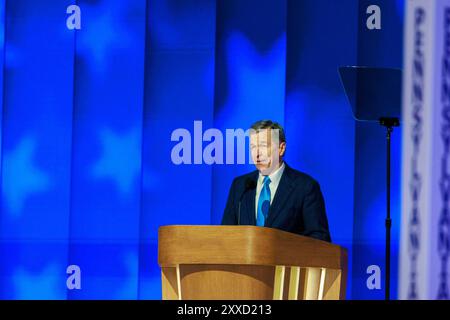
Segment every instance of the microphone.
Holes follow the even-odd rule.
[[[238,208],[238,225],[240,225],[240,219],[241,203],[244,195],[249,191],[256,188],[257,184],[253,179],[249,178],[247,178],[245,184],[245,188],[239,199]]]

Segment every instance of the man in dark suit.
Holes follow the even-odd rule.
[[[263,120],[252,124],[250,131],[250,145],[252,158],[257,170],[242,176],[235,178],[231,186],[222,221],[222,225],[254,225],[274,228],[326,241],[331,242],[323,196],[318,182],[308,175],[289,167],[283,160],[286,149],[286,144],[284,130],[278,123],[267,120]]]

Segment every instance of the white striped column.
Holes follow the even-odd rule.
[[[450,0],[407,0],[406,5],[403,94],[403,115],[402,119],[403,135],[402,174],[402,214],[399,277],[399,299],[450,299],[449,286],[450,282],[448,260],[449,256],[450,178],[449,164],[450,160]]]

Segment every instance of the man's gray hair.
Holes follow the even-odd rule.
[[[278,130],[280,144],[282,142],[286,142],[285,137],[285,133],[283,127],[278,123],[271,120],[260,120],[252,124],[250,129],[254,130],[257,133],[262,130],[265,129],[273,129]]]

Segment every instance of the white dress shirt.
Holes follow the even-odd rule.
[[[285,166],[284,162],[283,161],[282,165],[268,176],[269,177],[271,181],[269,185],[270,193],[271,194],[270,203],[271,205],[273,200],[284,170]],[[257,219],[258,202],[259,198],[263,185],[264,176],[260,173],[259,174],[259,175],[257,183],[255,201],[255,213]]]

